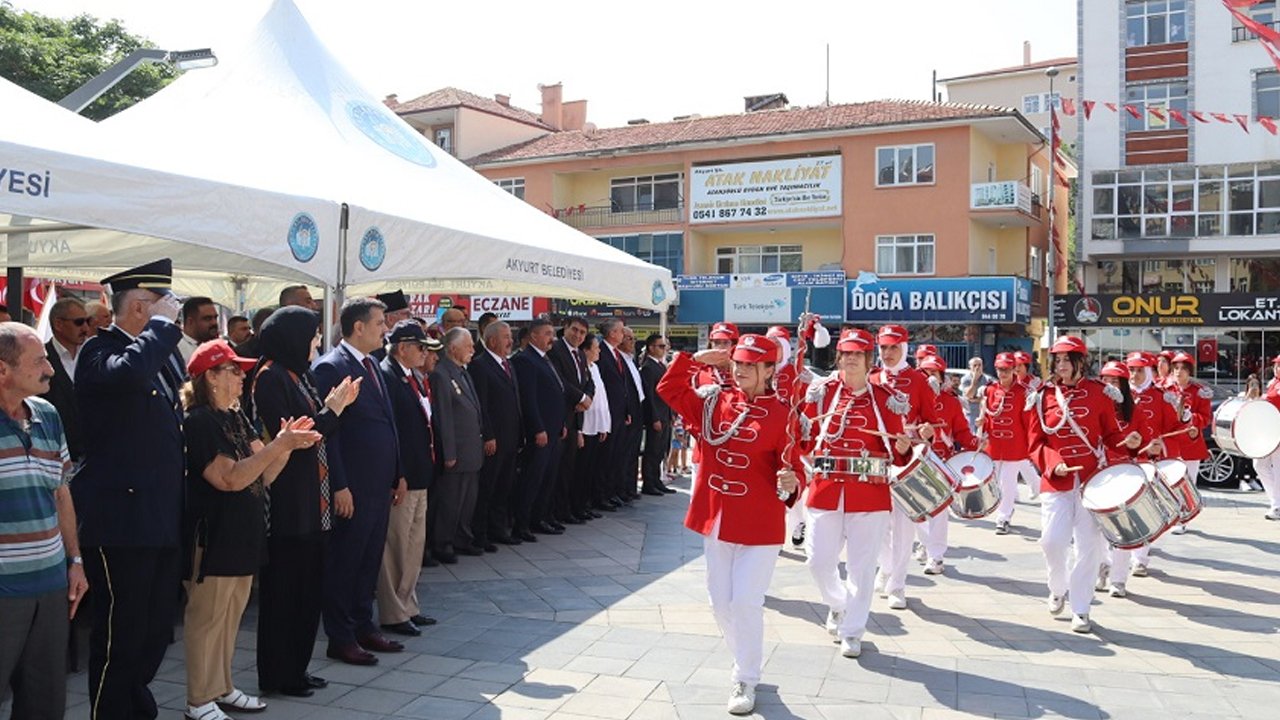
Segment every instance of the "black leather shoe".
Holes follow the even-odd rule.
[[[539,533],[544,534],[556,535],[563,534],[564,531],[556,528],[546,522],[541,522],[533,525],[533,530]]]
[[[456,553],[459,554],[469,556],[480,556],[484,554],[483,548],[471,546],[467,547],[456,548]]]
[[[437,624],[437,620],[433,618],[418,614],[410,618],[411,622],[420,627],[425,627]]]
[[[655,488],[646,487],[642,490],[642,494],[650,496],[656,496],[660,497],[666,494]]]
[[[561,532],[562,534],[567,528],[558,520],[550,520],[546,522],[552,527],[552,528]]]
[[[619,497],[615,495],[609,498],[605,503],[616,509],[620,507],[625,504],[623,500]]]
[[[506,545],[519,545],[523,542],[518,538],[507,535],[494,536],[493,540],[498,543]]]
[[[281,688],[278,690],[263,690],[263,694],[278,694],[293,697],[310,697],[315,694],[313,688],[304,684],[303,686]]]
[[[360,647],[369,651],[389,653],[401,652],[404,648],[403,644],[397,641],[388,639],[380,634],[373,634],[363,637],[357,638]]]
[[[664,484],[659,488],[663,493],[668,494],[674,494],[678,492],[677,490],[668,486]]]
[[[424,553],[422,564],[423,567],[438,567],[441,563],[433,557],[431,553]]]
[[[432,557],[440,563],[443,564],[455,564],[458,562],[456,554],[452,553],[432,553]]]
[[[527,530],[522,530],[515,534],[517,538],[524,542],[528,542],[532,543],[538,541],[537,537],[531,532]]]
[[[384,624],[380,627],[385,631],[406,636],[415,637],[420,636],[422,633],[414,623],[410,621],[407,621],[395,624]]]
[[[593,519],[599,519],[603,518],[603,515],[593,510],[588,512]]]
[[[378,657],[358,646],[360,645],[352,645],[338,646],[330,645],[326,653],[327,657],[349,664],[364,666],[377,665]]]
[[[498,546],[492,543],[486,543],[483,547],[484,552],[489,553],[494,553],[498,552]]]
[[[588,512],[581,512],[573,514],[573,524],[583,524],[591,520],[593,516]]]
[[[323,677],[307,674],[305,677],[305,682],[308,687],[316,689],[322,689],[328,686],[328,681]]]

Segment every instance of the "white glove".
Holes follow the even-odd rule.
[[[181,304],[175,295],[169,293],[156,300],[151,306],[150,313],[153,318],[157,317],[161,317],[175,323],[181,309]]]
[[[825,348],[830,344],[831,338],[829,331],[820,323],[818,323],[815,328],[814,345],[817,348]]]

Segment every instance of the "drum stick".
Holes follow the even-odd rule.
[[[1069,473],[1072,472],[1078,472],[1084,469],[1083,466],[1069,466],[1064,468],[1064,471]]]
[[[912,438],[906,435],[890,433],[866,428],[861,428],[860,431],[870,434],[894,440],[905,440],[914,443],[925,443],[924,439]]]
[[[1179,430],[1168,432],[1157,437],[1161,439],[1178,435],[1188,433],[1192,428],[1192,426],[1188,426]]]

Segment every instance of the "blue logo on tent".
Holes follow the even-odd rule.
[[[436,167],[436,161],[424,140],[400,120],[391,116],[390,111],[384,108],[379,108],[362,101],[354,100],[348,102],[346,108],[352,123],[362,132],[380,146],[408,161],[430,168]]]
[[[380,230],[375,227],[370,227],[362,237],[359,250],[359,259],[362,266],[370,271],[376,271],[382,264],[385,259],[386,251],[386,246],[384,238]]]
[[[318,249],[319,239],[318,228],[313,218],[305,212],[296,215],[291,223],[288,234],[288,244],[293,255],[298,262],[306,263],[313,259]]]
[[[666,293],[661,281],[655,280],[652,289],[652,302],[655,306],[661,304],[666,298]]]

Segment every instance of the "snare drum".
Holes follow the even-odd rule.
[[[1224,401],[1214,413],[1212,428],[1212,436],[1217,445],[1227,453],[1256,459],[1268,456],[1280,446],[1280,410],[1266,400],[1252,400],[1236,397]]]
[[[919,444],[914,447],[912,458],[905,466],[892,468],[890,490],[896,508],[905,514],[914,522],[920,523],[943,512],[953,503],[954,490],[960,483],[959,479],[939,456],[927,444]]]
[[[1193,480],[1188,475],[1188,468],[1183,461],[1175,459],[1159,460],[1154,464],[1159,472],[1159,476],[1177,499],[1179,506],[1178,510],[1179,522],[1185,524],[1198,515],[1202,508],[1202,500]]]
[[[1157,494],[1156,483],[1149,481],[1144,468],[1130,463],[1110,465],[1098,471],[1091,476],[1083,488],[1082,506],[1092,513],[1108,543],[1120,549],[1135,549],[1152,543],[1178,520],[1177,510],[1170,507],[1171,493]]]
[[[947,461],[947,465],[959,480],[950,509],[951,513],[959,518],[974,519],[985,517],[996,510],[1001,498],[1001,489],[996,479],[995,462],[983,452],[967,451],[955,455]]]

